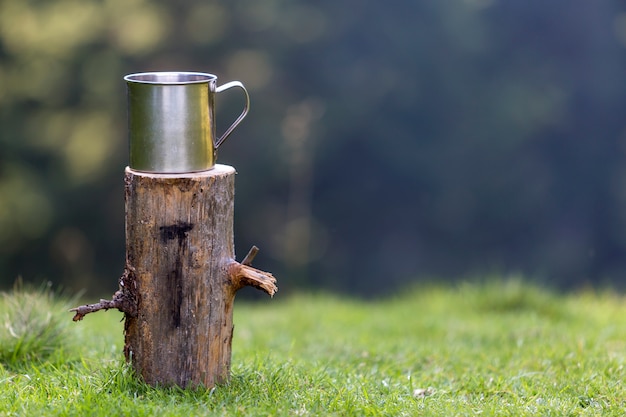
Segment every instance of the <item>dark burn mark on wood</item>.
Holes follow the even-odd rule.
[[[194,228],[194,224],[183,222],[179,222],[175,224],[168,226],[161,226],[159,229],[162,242],[165,243],[170,240],[178,239],[179,243],[187,237],[188,232]]]
[[[183,285],[182,287],[183,271],[182,262],[180,258],[180,253],[179,253],[175,262],[175,268],[168,274],[167,279],[169,299],[169,308],[172,320],[172,326],[175,328],[179,328],[181,323],[181,307],[183,296]]]
[[[172,320],[172,326],[179,329],[181,322],[181,307],[183,299],[183,292],[184,270],[183,259],[187,258],[188,248],[188,232],[194,228],[194,225],[186,222],[179,222],[173,225],[159,227],[162,244],[167,244],[173,240],[177,240],[177,246],[173,256],[173,268],[167,275],[167,291],[169,298],[169,309]]]

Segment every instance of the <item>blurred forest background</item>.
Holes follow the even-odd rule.
[[[621,286],[626,282],[626,3],[621,0],[427,0],[423,1],[289,0],[0,0],[0,284],[8,288],[18,276],[35,283],[49,280],[68,290],[104,294],[115,291],[124,260],[123,168],[127,165],[126,88],[122,78],[127,73],[163,70],[200,71],[218,74],[218,84],[240,79],[251,93],[251,113],[220,149],[219,162],[237,168],[235,244],[240,259],[254,243],[262,249],[254,265],[277,275],[282,290],[317,288],[371,295],[396,290],[413,281],[515,273],[565,289],[590,284]],[[218,96],[218,130],[222,131],[242,107],[237,94]]]

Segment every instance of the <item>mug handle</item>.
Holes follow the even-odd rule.
[[[232,132],[237,126],[244,118],[247,114],[249,110],[250,101],[248,92],[242,83],[238,81],[233,81],[224,84],[216,88],[216,93],[219,93],[231,88],[236,87],[241,88],[245,94],[246,102],[244,108],[242,112],[238,117],[225,132],[225,133],[216,140],[214,144],[216,150],[225,140]]]

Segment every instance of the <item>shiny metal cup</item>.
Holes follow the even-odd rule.
[[[201,171],[213,168],[219,147],[248,113],[249,105],[249,94],[240,81],[232,81],[217,87],[217,77],[213,74],[190,72],[150,72],[125,75],[128,89],[128,118],[130,161],[130,168],[139,171],[159,173],[181,173]],[[221,136],[216,136],[215,115],[215,95],[234,87],[240,88],[245,93],[245,105],[243,111]]]

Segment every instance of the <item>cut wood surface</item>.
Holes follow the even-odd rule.
[[[126,266],[120,282],[120,289],[111,300],[76,308],[75,320],[97,309],[117,308],[125,312],[125,354],[135,370],[147,383],[154,385],[202,386],[211,387],[215,384],[227,381],[229,377],[233,331],[233,304],[236,291],[247,284],[273,295],[277,289],[274,277],[269,273],[252,268],[249,264],[258,250],[254,247],[242,263],[235,262],[233,235],[235,169],[229,166],[217,165],[212,170],[187,174],[151,174],[125,169],[126,213]]]

